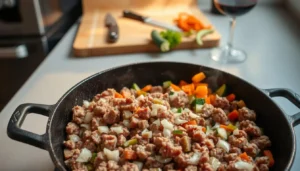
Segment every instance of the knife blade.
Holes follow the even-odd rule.
[[[123,13],[123,17],[124,17],[140,21],[144,23],[149,24],[154,26],[163,28],[175,31],[182,32],[182,30],[176,26],[174,25],[167,24],[159,21],[154,20],[149,17],[143,16],[128,10],[124,10]]]
[[[105,24],[107,28],[108,26],[108,33],[107,38],[108,42],[109,42],[113,43],[117,41],[119,37],[119,30],[118,25],[114,17],[109,13],[107,13],[105,17]]]

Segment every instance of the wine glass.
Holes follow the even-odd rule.
[[[243,50],[237,49],[233,47],[233,40],[234,30],[236,23],[236,17],[244,14],[248,12],[256,5],[257,1],[258,0],[213,0],[214,4],[218,11],[230,17],[231,18],[230,23],[230,28],[229,39],[227,45],[221,47],[215,48],[211,51],[211,58],[216,61],[223,63],[239,63],[245,61],[247,57],[247,54]]]

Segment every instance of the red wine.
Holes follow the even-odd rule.
[[[244,14],[248,12],[256,5],[257,1],[258,0],[214,0],[215,5],[218,10],[222,13],[233,16],[239,16]]]

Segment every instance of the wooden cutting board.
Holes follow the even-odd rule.
[[[73,46],[73,54],[78,57],[97,56],[115,54],[119,54],[143,52],[159,52],[159,48],[152,43],[150,34],[153,29],[159,30],[163,30],[163,29],[130,19],[122,17],[122,11],[125,9],[131,10],[145,16],[148,16],[156,20],[175,25],[174,20],[180,12],[186,12],[195,16],[206,24],[211,24],[205,16],[199,9],[197,4],[197,0],[108,0],[83,0],[83,16]],[[219,33],[215,30],[213,34],[208,35],[203,38],[203,45],[201,46],[197,45],[194,35],[188,38],[184,37],[181,44],[172,50],[182,49],[208,48],[218,46],[221,37]],[[107,12],[112,14],[117,21],[119,28],[119,40],[115,43],[109,43],[106,41],[108,29],[105,26],[104,19]]]

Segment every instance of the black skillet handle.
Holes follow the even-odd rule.
[[[271,97],[283,97],[287,99],[300,109],[300,95],[299,95],[291,90],[289,89],[275,88],[273,89],[264,89],[265,92]],[[292,125],[295,126],[299,124],[300,124],[300,112],[299,112],[295,114],[291,116],[290,115]]]
[[[31,104],[27,103],[29,104],[20,104],[14,112],[9,121],[7,129],[7,133],[10,138],[21,142],[29,144],[42,149],[46,149],[47,145],[47,141],[46,136],[45,134],[41,135],[36,134],[25,130],[21,129],[21,127],[25,118],[28,113],[33,113],[40,114],[45,116],[49,116],[51,106],[50,105],[36,104]]]

